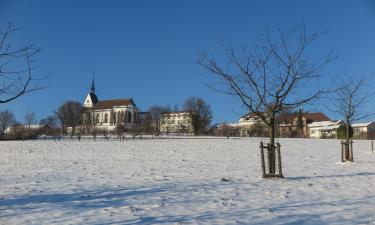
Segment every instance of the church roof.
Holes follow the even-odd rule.
[[[126,106],[131,105],[136,106],[132,98],[128,99],[121,99],[105,100],[99,101],[91,108],[89,108],[95,110],[98,109],[110,109],[117,106]]]
[[[94,92],[90,92],[89,94],[92,102],[94,105],[98,103],[98,98]]]

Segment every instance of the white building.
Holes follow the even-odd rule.
[[[327,121],[313,122],[307,125],[308,129],[308,136],[311,138],[335,138],[337,134],[337,130],[340,126],[344,124],[345,123],[341,120],[337,120],[339,121]]]
[[[178,112],[174,112],[162,113],[160,116],[160,131],[163,133],[187,133],[185,134],[193,133],[193,126],[192,128],[190,113],[185,111],[180,111]]]
[[[94,126],[99,129],[106,129],[110,131],[114,130],[117,127],[122,127],[125,129],[130,129],[135,127],[138,119],[138,110],[132,98],[117,99],[107,100],[99,100],[95,92],[95,85],[93,79],[91,89],[86,98],[83,105],[84,107],[84,111],[82,115],[82,121],[84,125],[90,126]]]
[[[364,139],[375,139],[375,122],[368,122],[364,123],[355,123],[351,125],[353,129],[353,138]]]

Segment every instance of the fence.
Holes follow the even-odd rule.
[[[263,142],[260,142],[261,158],[261,164],[263,176],[263,178],[271,178],[276,177],[283,178],[282,169],[281,157],[280,150],[281,145],[277,142],[276,146],[272,145],[269,143],[266,145],[263,144]]]

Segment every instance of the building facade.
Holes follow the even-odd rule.
[[[351,125],[353,129],[353,138],[360,139],[375,139],[375,122],[369,122],[365,123],[355,123]]]
[[[193,126],[192,128],[190,113],[185,111],[180,111],[178,112],[172,112],[162,113],[160,116],[160,132],[168,134],[171,133],[192,134],[193,132]]]
[[[315,122],[308,124],[309,137],[312,138],[336,138],[337,136],[337,129],[342,125],[344,125],[344,122],[341,120],[337,120],[339,121],[325,121]]]

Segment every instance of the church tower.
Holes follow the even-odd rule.
[[[98,99],[95,93],[95,86],[94,79],[93,77],[90,90],[87,96],[83,105],[84,107],[89,108],[93,107],[98,101]]]

